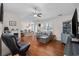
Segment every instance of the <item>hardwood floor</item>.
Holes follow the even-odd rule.
[[[27,52],[29,55],[34,56],[63,56],[64,54],[64,45],[59,41],[57,41],[55,35],[53,39],[54,40],[52,40],[49,42],[45,44],[41,43],[37,41],[36,36],[32,35],[33,36],[25,36],[21,38],[21,41],[27,43],[31,42],[30,43],[30,45],[31,45],[28,51]]]

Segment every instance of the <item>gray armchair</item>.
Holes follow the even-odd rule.
[[[13,56],[14,55],[18,53],[20,55],[26,55],[26,51],[29,49],[30,45],[30,44],[25,45],[27,44],[18,44],[15,36],[13,35],[8,35],[5,33],[3,33],[1,37],[2,37],[2,40],[5,44],[10,50]]]
[[[65,43],[64,54],[68,56],[79,56],[79,41],[72,41],[76,39],[76,40],[79,40],[77,38],[74,38],[72,36],[68,36],[66,44]],[[73,39],[73,40],[72,39]]]

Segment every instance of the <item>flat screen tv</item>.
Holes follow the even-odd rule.
[[[77,13],[77,9],[76,7],[74,14],[72,18],[72,33],[76,38],[78,31],[78,17]]]
[[[3,22],[3,3],[0,3],[0,22]]]

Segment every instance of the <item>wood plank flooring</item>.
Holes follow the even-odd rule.
[[[26,43],[26,44],[30,42],[30,46],[31,45],[28,51],[27,52],[29,55],[34,56],[63,56],[64,54],[64,46],[61,42],[56,40],[56,36],[54,36],[53,40],[52,40],[49,42],[45,44],[38,42],[35,35],[31,35],[33,36],[25,36],[21,38],[21,41]]]

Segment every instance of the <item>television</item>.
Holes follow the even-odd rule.
[[[3,22],[3,3],[0,3],[0,22]]]
[[[73,33],[74,37],[77,37],[78,31],[78,17],[77,12],[77,8],[76,8],[72,18],[72,35]]]

